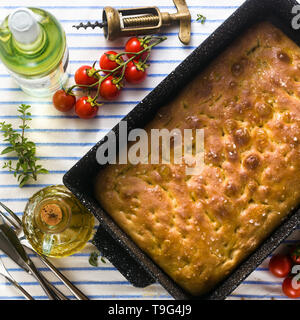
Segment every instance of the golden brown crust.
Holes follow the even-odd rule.
[[[262,23],[251,28],[190,83],[171,103],[161,109],[146,129],[205,128],[205,168],[200,176],[186,176],[184,165],[111,165],[99,173],[96,183],[96,196],[106,210],[140,247],[180,285],[192,294],[197,295],[207,292],[236,267],[249,253],[255,249],[300,201],[300,48],[270,23]]]

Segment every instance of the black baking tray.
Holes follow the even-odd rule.
[[[287,237],[298,226],[300,219],[300,208],[295,209],[271,235],[222,282],[206,295],[197,297],[192,297],[180,287],[131,240],[102,208],[95,198],[93,192],[93,179],[102,166],[96,162],[96,149],[107,140],[105,136],[81,159],[63,176],[63,181],[66,186],[95,216],[100,221],[100,226],[94,238],[93,242],[99,249],[132,284],[138,287],[144,287],[157,281],[176,299],[200,299],[219,300],[224,299]],[[300,30],[293,30],[291,22],[294,16],[292,9],[298,2],[291,0],[248,0],[240,7],[209,37],[197,48],[126,116],[123,120],[127,120],[128,130],[135,128],[143,128],[153,117],[158,109],[172,99],[194,76],[200,72],[234,40],[249,27],[255,23],[267,20],[273,23],[300,46]],[[118,125],[111,130],[119,137]]]

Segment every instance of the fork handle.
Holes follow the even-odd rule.
[[[58,289],[49,281],[45,278],[44,279],[50,289],[56,294],[56,296],[61,300],[70,300]]]
[[[53,290],[48,286],[48,284],[45,280],[45,279],[36,268],[34,264],[33,264],[31,260],[29,260],[28,265],[28,267],[32,273],[36,278],[45,292],[51,301],[52,300],[57,300],[57,297]]]
[[[24,296],[27,300],[34,300],[34,298],[21,286],[14,280],[6,276],[4,276],[7,280],[19,290]]]
[[[56,268],[44,255],[40,254],[38,254],[44,263],[66,286],[74,295],[77,299],[82,300],[89,300],[87,296],[85,295],[75,286]]]
[[[32,252],[36,254],[45,265],[55,274],[58,279],[62,281],[65,285],[73,294],[78,300],[89,300],[89,298],[85,295],[75,286],[51,263],[47,258],[47,257],[35,251],[27,239],[23,238],[21,241],[22,245],[24,246]]]

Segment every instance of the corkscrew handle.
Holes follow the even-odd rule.
[[[174,3],[177,9],[177,13],[173,14],[173,16],[179,20],[179,32],[178,36],[181,42],[185,44],[188,44],[190,40],[191,34],[191,16],[185,0],[173,0]]]

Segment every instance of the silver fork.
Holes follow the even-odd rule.
[[[16,282],[12,276],[10,274],[5,267],[1,258],[0,259],[0,275],[1,275],[8,281],[13,285],[24,295],[26,299],[30,300],[34,300],[34,299],[24,288],[20,286],[18,282]]]
[[[14,212],[1,202],[0,201],[0,206],[9,214],[7,215],[0,211],[0,216],[9,224],[15,228],[15,231],[22,245],[39,256],[40,259],[65,285],[74,295],[77,299],[82,300],[89,300],[87,296],[85,295],[65,277],[45,256],[36,252],[26,238],[23,231],[22,221],[20,219]]]

